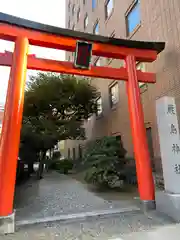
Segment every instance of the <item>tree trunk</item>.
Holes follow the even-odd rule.
[[[44,162],[46,155],[46,151],[42,151],[44,152],[41,152],[40,157],[39,168],[37,172],[37,179],[39,180],[43,178],[44,163]]]

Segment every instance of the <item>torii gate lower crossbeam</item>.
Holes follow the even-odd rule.
[[[155,60],[158,53],[164,49],[165,43],[153,43],[141,42],[103,37],[45,25],[18,18],[0,13],[0,38],[16,42],[14,50],[8,89],[0,147],[0,217],[5,219],[13,215],[13,207],[14,189],[16,174],[17,159],[18,155],[23,106],[24,93],[26,70],[30,63],[28,59],[28,48],[29,44],[66,50],[74,51],[77,39],[88,41],[93,43],[93,54],[101,56],[122,59],[126,60],[126,68],[118,73],[123,74],[119,79],[123,76],[127,83],[127,91],[131,124],[136,164],[139,192],[141,201],[151,207],[155,205],[154,186],[146,136],[144,124],[143,112],[141,102],[138,81],[140,76],[145,82],[155,82],[151,74],[141,73],[136,70],[136,61],[151,62]],[[91,74],[92,77],[98,77],[98,68],[88,72],[80,70],[77,73],[86,75]],[[39,60],[39,65],[48,67],[48,65],[45,59],[36,60],[36,64]],[[51,63],[51,67],[47,70],[54,70],[55,64],[58,70],[58,62]],[[106,69],[106,77],[111,78],[112,70]],[[65,72],[72,74],[72,65],[70,70]],[[5,232],[13,232],[13,228],[10,230],[6,229]],[[34,61],[31,58],[31,65],[35,66]]]

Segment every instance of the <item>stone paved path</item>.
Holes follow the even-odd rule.
[[[32,179],[26,183],[20,186],[16,189],[15,200],[16,217],[16,221],[20,221],[37,219],[62,215],[67,214],[72,214],[84,212],[89,212],[99,210],[104,210],[120,208],[126,208],[133,205],[132,201],[107,201],[97,196],[93,193],[88,191],[83,184],[75,180],[68,176],[60,175],[59,173],[53,172],[45,175],[44,179],[38,181]]]
[[[156,212],[152,212],[146,215],[140,212],[134,213],[128,213],[106,218],[94,218],[84,222],[79,222],[66,224],[58,223],[59,222],[48,224],[41,224],[28,226],[18,229],[14,235],[0,236],[0,240],[36,240],[96,240],[119,240],[128,234],[135,232],[141,232],[149,230],[155,229],[161,226],[171,225],[172,224],[171,220],[162,216],[157,214]]]

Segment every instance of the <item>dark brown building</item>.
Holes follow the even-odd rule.
[[[140,63],[137,67],[140,67],[144,71],[148,71],[155,72],[157,77],[157,84],[141,85],[140,87],[142,102],[144,110],[144,121],[147,132],[150,153],[152,157],[156,158],[155,163],[157,171],[160,166],[160,152],[155,110],[155,100],[165,95],[176,97],[177,109],[180,116],[180,0],[99,0],[66,0],[66,27],[72,29],[97,34],[119,38],[154,41],[166,41],[166,46],[165,51],[161,53],[156,62],[149,64]],[[92,83],[98,88],[101,93],[101,98],[98,99],[100,106],[98,118],[94,116],[85,123],[88,139],[92,139],[106,135],[121,135],[124,145],[127,150],[129,155],[133,155],[133,147],[132,143],[127,100],[126,91],[126,83],[121,81],[116,81],[100,79],[92,79]],[[101,58],[94,58],[92,64],[109,65],[112,67],[119,67],[123,64],[123,61]],[[72,154],[78,154],[78,142],[66,141],[66,152]],[[67,60],[73,60],[73,53],[66,53]]]

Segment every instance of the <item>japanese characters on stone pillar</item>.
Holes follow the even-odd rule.
[[[159,99],[158,99],[156,103],[156,112],[158,128],[159,137],[162,162],[163,174],[164,178],[165,190],[167,192],[176,194],[180,193],[180,145],[179,130],[177,116],[175,100],[173,97],[163,97]]]

